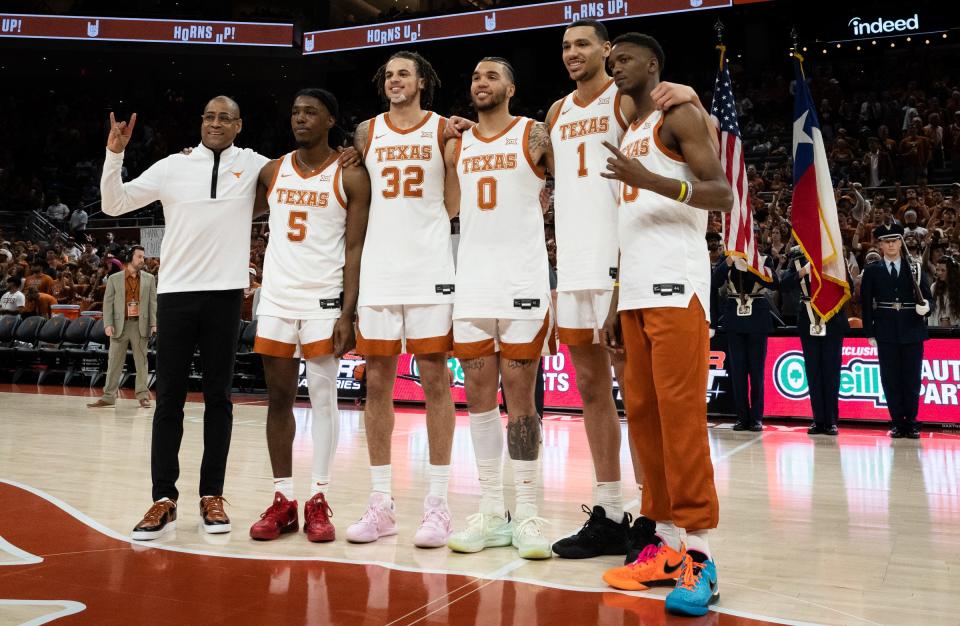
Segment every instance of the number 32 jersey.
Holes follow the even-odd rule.
[[[263,280],[257,314],[292,319],[327,319],[339,317],[341,313],[340,300],[343,289],[343,269],[345,262],[345,238],[347,203],[337,153],[333,154],[327,163],[311,173],[303,171],[297,164],[295,152],[282,157],[268,192],[270,240],[265,254]]]
[[[450,222],[444,203],[445,170],[442,143],[445,119],[433,112],[426,112],[420,123],[408,129],[400,129],[392,124],[388,112],[370,120],[363,160],[371,178],[371,198],[367,231],[362,255],[358,305],[363,306],[418,304],[448,304],[453,302],[454,270]]]
[[[458,251],[457,278],[454,318],[543,319],[549,308],[550,298],[549,273],[540,196],[544,183],[544,175],[533,162],[528,149],[529,135],[535,123],[532,119],[518,117],[496,137],[480,137],[475,127],[464,132],[458,147],[456,162],[460,191],[461,236]]]

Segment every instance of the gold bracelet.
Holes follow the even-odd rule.
[[[682,202],[684,197],[687,192],[687,182],[682,180],[680,181],[681,185],[680,192],[678,196],[675,201]]]
[[[620,287],[620,283],[619,281],[615,281],[613,286],[615,287],[613,288],[618,288]]]

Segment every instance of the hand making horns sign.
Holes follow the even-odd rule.
[[[653,174],[637,159],[628,157],[616,147],[604,140],[603,145],[614,155],[607,159],[607,171],[599,173],[603,177],[620,181],[632,187],[648,189],[652,182]]]
[[[107,141],[107,147],[110,151],[118,154],[124,152],[125,148],[129,141],[134,127],[136,123],[137,116],[136,112],[132,114],[129,122],[117,122],[113,112],[110,112],[109,118],[110,124],[110,130]]]

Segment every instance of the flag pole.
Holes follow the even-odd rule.
[[[720,51],[719,63],[722,70],[725,57],[726,46],[724,45],[722,37],[725,26],[719,18],[713,26],[717,36],[717,44],[716,49]]]

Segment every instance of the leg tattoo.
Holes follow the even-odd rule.
[[[517,460],[537,460],[541,438],[541,419],[539,415],[522,415],[515,420],[509,422],[507,427],[508,435],[508,447],[510,458]]]

